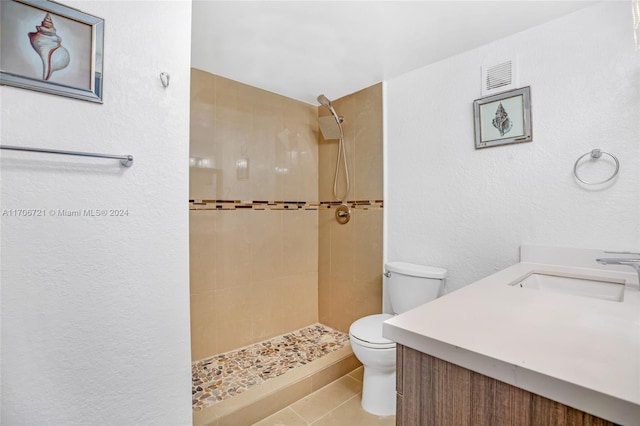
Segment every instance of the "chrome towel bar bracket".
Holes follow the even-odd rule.
[[[620,166],[619,161],[616,156],[610,153],[603,151],[599,149],[594,149],[589,152],[584,154],[578,158],[574,164],[573,172],[576,179],[581,182],[588,185],[597,185],[606,183],[610,181],[616,177],[619,171]],[[579,163],[584,157],[589,156],[593,159],[597,159],[601,158],[603,154],[610,156],[614,160],[615,164],[615,169],[611,176],[604,180],[597,182],[589,182],[582,179],[578,174],[577,170]]]
[[[132,155],[115,155],[92,153],[72,151],[54,150],[35,148],[23,147],[4,145],[0,145],[0,149],[8,150],[32,152],[54,154],[68,155],[90,157],[101,158],[116,159],[120,160],[120,164],[125,167],[132,167],[134,159]]]

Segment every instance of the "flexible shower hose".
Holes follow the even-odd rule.
[[[334,177],[333,194],[336,200],[340,201],[344,201],[346,198],[350,189],[350,184],[348,166],[344,144],[344,135],[343,131],[342,126],[338,118],[334,116],[339,127],[340,134],[338,152],[336,162],[336,168]],[[346,189],[342,198],[338,194],[338,181],[340,173],[340,162],[341,156],[343,161],[344,166]]]

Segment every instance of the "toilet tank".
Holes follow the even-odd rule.
[[[391,262],[385,265],[386,275],[388,277],[387,288],[389,299],[393,313],[400,314],[437,298],[442,292],[447,272],[445,269],[401,262]]]

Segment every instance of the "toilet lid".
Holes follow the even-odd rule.
[[[384,266],[390,272],[394,272],[405,275],[417,277],[437,279],[445,279],[447,274],[447,270],[442,268],[433,267],[413,264],[402,262],[390,262]]]
[[[374,345],[378,345],[386,347],[394,346],[395,342],[382,336],[382,323],[386,320],[393,317],[393,315],[387,314],[377,314],[361,318],[354,322],[351,326],[349,332],[351,336],[361,341]]]

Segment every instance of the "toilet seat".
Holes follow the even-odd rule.
[[[350,326],[349,335],[361,346],[376,349],[386,349],[395,348],[396,343],[382,336],[383,322],[388,319],[393,317],[393,315],[387,314],[375,314],[358,319]]]

